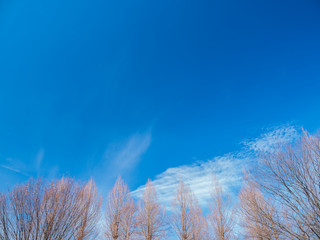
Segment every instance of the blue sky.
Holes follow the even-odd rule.
[[[198,161],[228,163],[223,157],[243,154],[243,142],[248,139],[259,141],[275,131],[282,138],[302,127],[314,133],[320,126],[320,2],[316,0],[242,0],[212,0],[208,1],[170,0],[155,1],[65,0],[48,1],[38,0],[1,0],[0,8],[0,188],[26,180],[30,176],[58,177],[65,174],[84,180],[93,176],[102,192],[109,189],[117,175],[122,175],[132,190],[147,182],[147,178],[158,179],[164,174],[184,168],[193,168]],[[245,157],[236,165],[240,168],[248,163]]]

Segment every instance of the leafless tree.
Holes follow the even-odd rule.
[[[235,228],[235,212],[231,204],[230,196],[225,196],[223,192],[222,188],[219,183],[215,176],[213,176],[212,188],[211,193],[211,200],[209,206],[210,211],[208,215],[208,221],[211,227],[212,231],[211,237],[216,240],[228,240],[235,239],[234,226]]]
[[[185,185],[184,181],[180,181],[175,198],[174,198],[172,206],[172,214],[170,223],[179,240],[200,240],[205,239],[204,236],[206,233],[205,225],[206,226],[204,217],[202,215],[202,211],[199,206],[196,198],[189,187]]]
[[[275,203],[270,199],[266,199],[253,181],[247,176],[245,179],[246,185],[241,191],[239,195],[240,203],[241,225],[244,231],[246,239],[269,240],[276,240],[283,239],[283,235],[280,227],[278,226],[284,224],[279,215],[280,213],[280,209],[277,209]]]
[[[130,240],[135,238],[137,231],[137,221],[136,217],[137,209],[136,205],[133,199],[129,198],[128,199],[123,208],[123,212],[122,219],[120,226],[120,239],[123,240]]]
[[[191,229],[192,235],[191,239],[194,240],[202,240],[209,239],[208,225],[206,220],[204,216],[201,208],[198,203],[196,197],[192,203],[192,222]]]
[[[0,196],[0,239],[2,240],[13,239],[13,236],[11,236],[11,223],[9,219],[9,217],[8,200],[6,195],[1,193]]]
[[[23,239],[23,240],[35,238],[41,236],[41,211],[42,197],[45,191],[45,187],[41,180],[31,180],[26,183],[15,187],[9,194],[5,208],[7,207],[5,215],[2,216],[2,218],[7,219],[2,222],[7,222],[7,231],[9,232],[10,238],[8,239]]]
[[[311,135],[304,131],[302,136],[299,140],[292,144],[280,145],[275,149],[266,153],[261,153],[259,159],[260,165],[254,173],[256,185],[265,197],[272,200],[272,204],[267,205],[274,216],[273,223],[276,227],[286,239],[320,239],[320,140],[319,135]],[[255,197],[262,201],[258,194],[254,194]],[[248,194],[254,195],[249,192]]]
[[[131,199],[128,187],[119,176],[113,188],[110,192],[107,199],[106,212],[106,216],[107,228],[106,235],[107,239],[111,239],[114,240],[118,239],[123,240],[127,240],[132,239],[135,232],[136,226],[136,207],[134,201]]]
[[[44,239],[59,239],[70,238],[72,237],[77,226],[78,221],[81,209],[80,208],[80,203],[78,200],[79,186],[74,184],[74,180],[63,178],[57,182],[53,182],[46,190],[43,201],[44,220],[43,225],[43,235]]]
[[[81,211],[78,213],[80,213],[78,225],[75,237],[76,240],[94,239],[98,236],[97,228],[100,218],[100,213],[102,200],[98,193],[96,186],[92,179],[79,191],[79,197],[81,206],[80,207]]]
[[[59,240],[70,239],[84,240],[94,236],[95,228],[93,227],[99,219],[100,207],[100,201],[97,195],[93,181],[91,181],[86,185],[81,184],[69,178],[61,178],[63,179],[46,183],[40,179],[36,180],[30,180],[24,184],[15,187],[7,196],[3,194],[0,197],[0,239],[9,240]]]
[[[165,238],[167,229],[167,226],[164,207],[159,204],[157,198],[155,188],[150,179],[145,186],[145,191],[143,194],[143,198],[141,202],[140,200],[139,206],[138,217],[137,215],[138,223],[138,231],[139,239],[148,240],[160,240]]]

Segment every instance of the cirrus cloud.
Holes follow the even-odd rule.
[[[254,166],[256,153],[261,151],[268,152],[272,151],[277,145],[293,141],[296,139],[299,133],[294,126],[288,125],[283,125],[269,130],[258,137],[250,140],[246,140],[241,143],[245,146],[240,151],[220,156],[215,157],[206,161],[199,161],[193,164],[169,168],[165,171],[154,178],[153,183],[157,191],[159,201],[169,209],[179,183],[180,179],[184,181],[188,184],[198,199],[200,205],[205,209],[210,198],[213,177],[213,173],[225,192],[231,196],[234,199],[241,187],[243,174],[243,169],[249,169]],[[140,199],[145,189],[144,184],[131,193],[136,199]]]

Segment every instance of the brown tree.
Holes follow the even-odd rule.
[[[172,213],[170,222],[173,229],[179,240],[199,240],[204,239],[206,232],[205,226],[206,226],[204,217],[203,217],[201,208],[199,206],[196,198],[189,187],[185,185],[184,181],[180,181],[178,187],[177,192],[172,204]]]
[[[122,220],[120,223],[120,237],[119,239],[123,240],[127,240],[134,239],[135,236],[137,232],[137,221],[136,217],[137,209],[136,205],[133,199],[129,198],[128,199],[123,208],[123,211]]]
[[[31,180],[23,184],[15,187],[8,195],[8,198],[3,195],[4,203],[2,207],[1,218],[2,225],[5,231],[9,237],[8,239],[29,239],[36,238],[41,236],[42,226],[41,217],[41,211],[42,197],[45,191],[45,187],[41,180],[33,181],[35,180]]]
[[[90,181],[87,185],[83,185],[74,181],[73,179],[64,178],[47,183],[41,180],[30,180],[24,184],[15,187],[7,196],[3,194],[0,197],[0,239],[11,240],[40,240],[44,239],[49,240],[59,240],[70,239],[85,240],[95,235],[95,225],[99,219],[100,207],[100,200],[97,195],[93,181]]]
[[[240,192],[239,196],[240,202],[240,207],[239,211],[241,215],[241,225],[244,231],[246,239],[253,239],[262,240],[266,239],[271,240],[276,240],[283,239],[283,235],[281,229],[279,227],[280,221],[279,214],[280,210],[276,208],[276,206],[272,200],[273,199],[266,199],[256,185],[250,178],[246,177],[245,181],[246,185]],[[285,223],[281,223],[282,226]]]
[[[145,191],[143,194],[143,198],[141,202],[140,200],[139,206],[138,217],[137,215],[138,223],[138,233],[139,239],[150,240],[157,240],[164,239],[166,235],[167,226],[164,207],[158,203],[157,198],[156,192],[151,180],[149,180],[145,186]]]
[[[235,228],[235,211],[231,205],[230,196],[225,196],[223,192],[222,188],[219,183],[215,176],[213,176],[212,188],[211,193],[211,200],[209,206],[210,211],[208,215],[208,221],[210,225],[212,230],[211,237],[216,240],[228,240],[235,239],[234,226]]]
[[[81,212],[80,210],[80,215],[77,230],[75,235],[75,239],[80,240],[91,239],[95,239],[98,234],[97,229],[97,225],[99,222],[101,216],[100,215],[102,199],[99,197],[97,189],[95,184],[92,179],[79,191],[80,206]]]
[[[208,229],[208,225],[206,220],[202,212],[202,210],[198,203],[196,199],[194,200],[192,204],[192,214],[191,237],[192,240],[202,240],[209,239]]]
[[[261,194],[248,192],[246,194],[253,195],[252,199],[258,199],[256,204],[266,211],[265,208],[268,207],[267,213],[273,214],[272,222],[279,233],[278,236],[284,236],[284,239],[320,239],[320,185],[319,181],[320,177],[320,139],[319,135],[311,135],[304,131],[302,137],[293,144],[280,145],[266,153],[261,153],[259,157],[259,165],[254,174],[255,185],[258,187]],[[262,196],[268,200],[261,200]],[[264,206],[264,202],[269,203]],[[253,205],[249,208],[255,208]]]
[[[106,216],[107,228],[106,235],[107,239],[111,239],[116,240],[116,239],[127,240],[131,239],[135,232],[136,224],[136,207],[133,201],[130,196],[129,190],[127,186],[119,176],[113,188],[110,192],[107,199],[106,212]]]
[[[11,237],[12,230],[11,232],[11,223],[9,219],[9,214],[8,209],[9,211],[7,195],[0,193],[0,238],[1,240],[14,239],[12,235]]]

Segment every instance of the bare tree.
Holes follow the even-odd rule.
[[[122,219],[120,227],[120,239],[123,240],[129,240],[134,238],[136,234],[137,228],[137,220],[136,218],[137,208],[133,199],[129,198],[128,199],[123,208],[123,212]]]
[[[13,236],[11,236],[11,223],[9,218],[8,205],[8,200],[6,195],[1,193],[0,196],[0,239],[2,240],[13,239]]]
[[[43,225],[43,239],[72,239],[75,235],[79,226],[79,222],[83,211],[82,207],[82,200],[80,196],[81,190],[83,188],[72,179],[62,178],[61,180],[51,183],[49,187],[46,190],[43,201],[44,220]]]
[[[280,220],[280,209],[277,209],[272,199],[266,199],[253,181],[247,176],[245,179],[246,185],[241,191],[239,195],[240,203],[241,225],[245,232],[245,238],[250,239],[265,240],[263,239],[274,240],[285,239],[279,226],[286,223]]]
[[[100,219],[100,214],[102,199],[98,195],[97,189],[95,184],[92,179],[79,191],[79,198],[81,206],[80,207],[81,211],[80,212],[79,220],[75,240],[95,239],[98,234],[97,229],[97,225]]]
[[[201,208],[198,203],[197,199],[195,199],[192,203],[192,222],[191,229],[192,235],[191,239],[194,240],[202,240],[209,239],[208,226],[207,222],[204,216]]]
[[[196,198],[189,187],[185,185],[184,181],[180,181],[175,198],[174,198],[172,206],[172,210],[171,225],[179,240],[199,240],[204,239],[205,232],[205,228],[206,224],[204,224],[205,220],[202,215],[202,211],[199,206]]]
[[[222,188],[219,183],[215,176],[213,176],[213,180],[211,194],[211,200],[209,206],[210,212],[208,215],[208,221],[211,227],[212,231],[212,238],[218,240],[228,240],[235,239],[234,226],[235,228],[235,211],[231,205],[230,196],[225,196],[223,192]]]
[[[24,184],[17,186],[10,192],[8,197],[3,194],[0,197],[0,239],[11,240],[54,240],[75,239],[80,240],[89,239],[89,237],[94,236],[94,224],[98,221],[100,209],[100,200],[98,199],[94,184],[91,180],[86,186],[78,183],[71,179],[63,178],[61,180],[53,181],[47,184],[41,180],[30,180]]]
[[[143,198],[141,202],[140,200],[139,206],[139,210],[137,218],[138,220],[138,227],[139,239],[150,240],[159,240],[164,238],[166,234],[167,226],[164,207],[159,204],[157,200],[157,197],[154,185],[153,185],[151,180],[149,180],[145,186],[145,191],[143,194]]]
[[[127,186],[119,176],[113,188],[110,192],[107,199],[106,214],[107,229],[106,234],[107,239],[111,239],[116,240],[116,239],[127,240],[131,239],[134,233],[136,222],[135,216],[136,214],[136,207],[133,201],[130,196],[129,191]]]
[[[272,197],[277,205],[282,206],[279,216],[280,221],[275,222],[280,230],[291,239],[320,239],[320,185],[319,181],[320,177],[320,138],[318,134],[313,136],[304,131],[301,139],[290,145],[282,145],[268,153],[262,153],[260,156],[260,165],[255,178],[257,184],[263,193]]]
[[[6,232],[8,233],[9,239],[40,239],[42,232],[42,221],[41,223],[42,215],[42,198],[45,192],[45,187],[42,180],[34,180],[32,179],[24,184],[17,186],[11,191],[6,199],[7,202],[4,206],[2,218],[4,224],[6,221]]]

